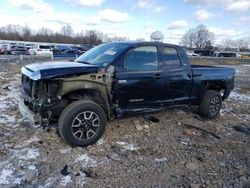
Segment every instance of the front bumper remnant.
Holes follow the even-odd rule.
[[[19,110],[23,117],[27,119],[32,123],[34,127],[39,127],[41,124],[41,117],[39,115],[35,113],[30,110],[29,109],[25,104],[24,101],[25,100],[21,98],[19,101],[18,108],[19,106]]]

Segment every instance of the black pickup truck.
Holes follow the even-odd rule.
[[[88,51],[78,58],[73,62],[52,62],[32,64],[22,67],[22,95],[19,105],[20,112],[40,125],[44,126],[49,125],[51,121],[58,121],[58,127],[59,133],[65,142],[73,146],[87,146],[94,143],[103,135],[107,120],[127,115],[133,115],[139,113],[151,112],[163,109],[170,105],[189,104],[199,105],[200,115],[207,118],[215,118],[219,113],[222,101],[226,99],[229,95],[234,86],[234,78],[235,70],[231,68],[203,66],[191,66],[188,58],[182,47],[175,45],[153,42],[115,42],[100,45]]]

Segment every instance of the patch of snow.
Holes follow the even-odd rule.
[[[233,109],[231,108],[222,108],[220,111],[220,115],[223,116],[226,114],[228,114],[232,113]]]
[[[68,149],[59,149],[59,151],[61,154],[65,154],[69,152],[70,150],[70,148],[66,148]]]
[[[161,157],[163,158],[156,158],[155,161],[158,162],[167,161],[167,158],[165,157]]]
[[[237,68],[235,69],[236,73],[237,74],[239,74],[245,72],[241,70]]]
[[[97,145],[103,145],[105,143],[103,138],[102,138],[98,140]]]
[[[63,177],[60,184],[63,186],[65,186],[69,183],[72,182],[71,176],[69,175],[64,177]]]
[[[2,114],[1,116],[0,114],[0,123],[4,124],[8,126],[12,125],[12,122],[13,124],[16,120],[16,118],[12,116],[6,114]]]
[[[14,172],[12,171],[14,170],[8,169],[3,169],[1,173],[0,174],[0,184],[9,184],[10,182],[11,177],[12,177]]]
[[[23,176],[19,177],[18,177],[14,175],[14,170],[9,168],[4,168],[6,169],[2,169],[2,171],[0,173],[0,185],[3,184],[20,184],[24,179],[24,177]]]
[[[3,112],[4,112],[11,107],[16,107],[18,103],[19,97],[19,89],[20,81],[15,80],[10,82],[9,83],[2,86],[1,85],[0,92],[1,92],[0,99],[0,109],[1,119],[5,119],[6,122],[8,119],[6,121],[6,117],[4,117]],[[8,87],[9,90],[2,89],[6,87]],[[3,123],[5,123],[4,121]]]
[[[249,103],[250,99],[250,95],[249,94],[245,94],[239,93],[236,91],[232,91],[230,94],[229,99],[238,100],[246,102],[248,101]]]
[[[41,185],[37,188],[49,188],[54,187],[51,185],[55,184],[56,180],[56,178],[52,177],[50,177],[46,180],[45,185]]]
[[[40,141],[40,139],[35,136],[27,140],[23,143],[20,144],[16,146],[16,148],[20,148],[28,145],[31,143]]]
[[[28,169],[35,170],[37,171],[36,167],[34,165],[30,165],[29,164]]]
[[[73,161],[76,162],[82,162],[83,166],[86,167],[95,167],[96,165],[96,161],[90,157],[86,154],[82,154],[84,155],[80,155]]]
[[[115,142],[120,145],[126,150],[134,151],[132,150],[136,150],[140,149],[133,144],[129,144],[124,142]]]
[[[36,148],[26,148],[18,152],[17,157],[20,159],[26,160],[29,159],[33,159],[37,158],[40,154],[38,149]]]

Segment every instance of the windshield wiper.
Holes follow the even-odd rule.
[[[82,61],[77,61],[76,62],[85,64],[94,65],[88,62]]]

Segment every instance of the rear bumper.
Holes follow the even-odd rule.
[[[19,101],[18,108],[19,106],[19,110],[23,117],[29,120],[33,125],[37,127],[41,125],[41,117],[37,114],[33,112],[30,110],[29,109],[25,104],[24,101],[25,100],[21,98]]]

